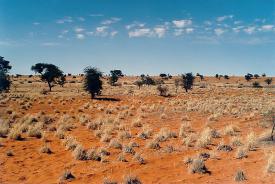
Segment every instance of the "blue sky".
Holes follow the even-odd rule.
[[[44,62],[56,64],[66,73],[81,73],[83,68],[89,65],[97,67],[107,74],[112,69],[120,69],[127,74],[158,74],[162,72],[174,74],[179,74],[187,72],[201,73],[207,75],[212,75],[216,73],[234,75],[242,75],[248,72],[255,73],[264,73],[275,76],[275,0],[153,0],[39,0],[0,0],[0,55],[11,61],[13,66],[12,73],[29,74],[31,65],[40,62]]]

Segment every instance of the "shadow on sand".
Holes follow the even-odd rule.
[[[120,99],[115,98],[101,97],[97,97],[95,98],[94,99],[94,100],[98,100],[107,101],[120,101]]]

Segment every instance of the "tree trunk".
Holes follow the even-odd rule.
[[[52,87],[49,81],[48,84],[50,91],[51,92]]]
[[[275,127],[275,119],[273,115],[272,119],[273,125],[271,135],[271,139],[273,142],[273,134]]]

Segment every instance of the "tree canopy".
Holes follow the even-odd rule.
[[[49,88],[51,92],[52,86],[53,88],[55,84],[60,84],[64,85],[64,82],[65,78],[63,72],[56,66],[52,64],[42,63],[38,63],[31,67],[31,70],[35,72],[35,73],[39,73],[41,76],[41,80],[47,83],[49,87]]]

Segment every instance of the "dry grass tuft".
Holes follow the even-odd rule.
[[[206,167],[204,162],[203,159],[199,158],[195,158],[192,162],[190,166],[189,167],[189,171],[190,173],[194,173],[203,174],[210,173]]]
[[[238,170],[236,173],[236,174],[234,178],[235,181],[238,182],[246,180],[246,178],[245,174],[242,170]]]
[[[138,177],[137,176],[129,175],[125,177],[124,178],[124,182],[122,183],[127,184],[142,184],[142,183]]]

